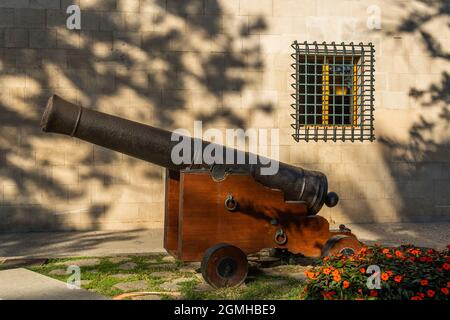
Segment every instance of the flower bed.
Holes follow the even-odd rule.
[[[307,271],[306,274],[309,279],[301,298],[306,299],[351,299],[360,300],[365,299],[402,300],[448,300],[450,288],[450,260],[449,253],[450,245],[446,251],[438,251],[431,249],[414,247],[410,244],[396,248],[375,246],[362,248],[358,253],[348,257],[339,254],[335,256],[323,258],[322,264]],[[376,277],[379,277],[379,289],[370,285],[376,284]],[[378,265],[380,272],[378,276],[371,273],[377,270]]]

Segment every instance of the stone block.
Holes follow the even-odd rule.
[[[273,12],[273,0],[240,0],[239,7],[239,14],[242,15],[272,15]]]
[[[8,8],[0,8],[0,28],[9,27],[13,27],[14,25],[14,9]]]
[[[0,8],[27,8],[30,4],[30,0],[4,0],[0,1]]]
[[[274,0],[273,3],[273,15],[276,16],[317,16],[317,5],[316,0],[304,0],[300,1],[296,0]]]
[[[57,37],[56,30],[48,29],[32,29],[31,28],[29,38],[30,36],[30,48],[54,48],[56,47]]]
[[[90,9],[93,10],[109,11],[116,10],[117,8],[117,1],[119,0],[79,0],[79,4],[82,10]]]
[[[45,10],[33,9],[15,9],[15,26],[19,28],[45,28],[45,24],[46,16]]]
[[[30,8],[41,9],[60,9],[61,5],[61,0],[29,0],[30,2],[29,6]]]
[[[100,30],[105,31],[124,31],[125,29],[126,23],[125,19],[126,15],[124,13],[118,12],[103,12],[101,16]]]
[[[128,12],[132,12],[136,13],[139,12],[140,6],[140,0],[117,0],[117,11]]]
[[[220,15],[238,15],[239,13],[239,0],[206,0],[205,3],[205,14]]]
[[[29,46],[29,33],[27,29],[23,29],[16,28],[12,29],[6,29],[5,36],[5,47],[10,48],[25,48]]]

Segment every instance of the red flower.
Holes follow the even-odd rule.
[[[450,245],[447,245],[447,249],[450,250]]]
[[[428,292],[427,293],[428,297],[433,298],[435,294],[435,291],[430,289],[426,291]]]
[[[418,293],[416,294],[422,298],[426,297],[425,296],[425,294],[420,292],[416,292]]]
[[[434,250],[433,249],[429,249],[428,251],[427,249],[427,254],[433,254],[434,252]]]
[[[333,299],[332,296],[333,295],[336,293],[333,291],[329,291],[331,292],[322,292],[322,296],[323,294],[324,298],[329,299]]]
[[[398,275],[394,277],[394,281],[398,283],[400,283],[402,281],[403,277],[400,275]]]
[[[442,288],[440,289],[443,294],[447,296],[449,293],[449,289],[444,287],[445,288]]]
[[[423,286],[427,286],[429,282],[428,281],[427,279],[422,279],[421,281],[420,279],[420,284]]]
[[[349,282],[345,280],[344,282],[343,280],[343,288],[346,289],[350,286],[350,283]]]
[[[442,267],[444,270],[450,270],[450,264],[446,262],[446,263],[443,264]]]
[[[382,251],[383,254],[386,254],[390,252],[388,248],[384,248]]]
[[[419,258],[419,261],[422,262],[426,262],[427,260],[427,258],[423,256]]]
[[[386,257],[390,259],[390,258],[394,257],[390,254],[386,254]]]
[[[447,282],[447,287],[450,288],[450,282]]]
[[[386,272],[389,276],[390,278],[393,274],[393,272],[389,270],[390,271],[386,271]]]
[[[403,255],[403,253],[401,251],[397,250],[396,249],[395,254],[397,257],[402,257]]]
[[[414,296],[410,298],[412,299],[410,300],[421,300],[423,299],[419,296]]]
[[[364,274],[366,272],[365,268],[360,268],[360,272]]]
[[[415,257],[410,257],[409,260],[413,262],[415,261]]]
[[[361,294],[363,293],[363,290],[361,288],[356,291]]]
[[[370,292],[370,296],[375,297],[379,296],[378,295],[377,291],[375,290],[371,290]]]

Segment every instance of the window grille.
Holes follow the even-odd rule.
[[[355,45],[352,43],[348,44],[324,43],[300,43],[296,41],[291,45],[295,51],[292,55],[295,61],[292,65],[296,72],[292,74],[294,81],[292,86],[295,90],[293,97],[296,101],[291,105],[296,112],[291,115],[295,121],[291,126],[295,129],[293,136],[296,141],[303,140],[310,140],[355,141],[374,140],[373,116],[374,106],[374,47],[372,43]]]

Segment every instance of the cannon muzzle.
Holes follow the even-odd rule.
[[[190,162],[176,163],[172,160],[172,150],[179,143],[179,139],[173,139],[173,133],[168,131],[82,107],[71,103],[54,94],[48,101],[41,122],[42,131],[69,135],[109,149],[117,151],[172,170],[180,170],[191,168],[198,156],[195,145],[200,145],[202,150],[212,143],[200,139],[182,136],[193,146]],[[337,204],[338,198],[335,193],[328,194],[327,178],[322,172],[311,171],[279,162],[278,171],[272,175],[261,174],[261,170],[267,163],[250,163],[249,159],[254,159],[256,155],[223,146],[225,154],[232,152],[237,160],[238,154],[245,158],[245,164],[202,163],[194,167],[211,171],[213,178],[235,172],[245,172],[253,176],[255,180],[270,188],[284,191],[285,201],[303,201],[307,204],[309,214],[316,214],[325,202],[329,207]]]

